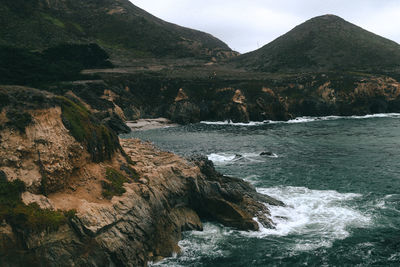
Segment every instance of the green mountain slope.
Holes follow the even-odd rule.
[[[311,19],[300,25],[272,42],[257,50],[243,55],[233,60],[240,66],[243,66],[248,68],[268,72],[299,72],[336,70],[355,70],[372,71],[391,70],[400,66],[400,45],[394,42],[369,32],[334,15],[326,15]]]
[[[143,56],[150,57],[188,57],[205,58],[230,56],[232,52],[226,44],[209,34],[178,26],[164,21],[155,17],[135,6],[127,0],[1,0],[0,5],[0,45],[40,50],[65,43],[96,43],[114,54],[126,52],[135,57]]]

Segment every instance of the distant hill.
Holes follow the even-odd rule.
[[[114,54],[127,52],[134,57],[165,57],[180,58],[184,57],[207,58],[225,58],[233,55],[231,50],[226,44],[209,34],[171,24],[155,17],[137,7],[127,0],[1,0],[0,5],[0,45],[4,46],[31,49],[40,51],[51,47],[68,43],[75,43],[84,44],[95,43]]]
[[[299,72],[337,70],[359,70],[377,72],[375,71],[390,70],[400,67],[400,45],[394,42],[367,31],[337,16],[331,15],[325,15],[310,19],[287,33],[261,48],[257,50],[243,55],[233,60],[238,66],[260,71],[269,72]]]

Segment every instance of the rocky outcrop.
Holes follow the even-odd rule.
[[[121,117],[115,113],[112,113],[111,116],[107,117],[103,120],[103,123],[107,125],[110,129],[114,130],[117,134],[127,133],[131,132],[131,130],[127,125],[125,121],[121,119]]]
[[[185,100],[189,99],[188,98],[188,97],[182,88],[180,88],[177,95],[175,99],[175,102],[179,102]]]
[[[399,84],[397,76],[375,75],[354,72],[293,74],[267,74],[233,73],[221,75],[217,72],[195,69],[182,74],[183,78],[177,74],[172,78],[162,73],[131,74],[126,76],[122,84],[110,78],[109,88],[115,92],[115,100],[129,119],[131,113],[137,114],[134,110],[139,109],[141,118],[150,118],[165,117],[180,124],[196,123],[202,121],[220,121],[231,120],[235,122],[261,121],[268,120],[288,120],[299,116],[362,115],[374,113],[400,112],[400,105]],[[128,86],[132,88],[141,88],[141,90],[123,90]],[[130,100],[134,100],[134,109]]]
[[[168,117],[173,121],[178,123],[183,124],[195,123],[200,121],[200,117],[201,111],[199,107],[195,104],[188,100],[180,100],[182,101],[177,101],[172,104],[169,109],[168,113]]]
[[[79,169],[84,162],[88,161],[89,155],[81,144],[78,143],[69,133],[63,124],[61,118],[61,111],[60,107],[50,108],[51,109],[33,110],[29,112],[33,118],[33,124],[26,127],[26,134],[19,134],[14,128],[7,128],[2,130],[0,134],[1,143],[0,146],[0,169],[5,172],[8,178],[12,180],[19,179],[23,181],[31,192],[38,193],[44,190],[43,186],[45,185],[47,190],[55,190],[63,188],[66,184],[74,170]]]
[[[189,159],[190,161],[195,163],[207,178],[206,180],[201,180],[194,185],[196,193],[192,194],[194,199],[195,210],[207,217],[219,221],[224,224],[230,226],[245,230],[249,229],[258,230],[259,225],[254,223],[255,216],[259,222],[265,227],[272,228],[273,224],[269,217],[269,211],[263,203],[267,203],[276,206],[283,206],[284,203],[256,192],[255,188],[248,183],[240,179],[224,176],[217,172],[214,167],[212,162],[205,157],[201,156],[197,156]]]
[[[88,142],[78,142],[76,129],[69,125],[70,129],[65,126],[66,121],[73,125],[77,123],[77,117],[83,119],[90,115],[79,103],[73,104],[69,100],[26,88],[7,88],[10,97],[2,108],[0,143],[0,189],[10,188],[16,190],[5,203],[0,202],[5,208],[0,215],[0,261],[3,266],[24,266],[28,264],[50,266],[146,266],[149,260],[157,261],[180,251],[178,244],[184,230],[202,230],[202,220],[209,220],[242,230],[259,230],[259,223],[265,227],[273,227],[267,205],[284,205],[281,202],[257,193],[255,189],[243,180],[224,176],[215,171],[212,163],[203,157],[194,157],[187,160],[168,152],[161,151],[149,143],[131,139],[120,140],[121,148],[100,161],[90,156]],[[31,116],[28,124],[17,128],[9,123],[7,112],[23,102],[25,93],[40,96],[44,104],[32,106],[24,111]],[[78,114],[73,113],[65,103],[77,108]],[[22,180],[27,187],[21,187],[16,180]],[[91,129],[95,132],[99,129],[93,125]]]
[[[188,161],[173,154],[157,150],[150,144],[135,140],[121,140],[122,145],[133,162],[133,166],[141,178],[123,186],[127,191],[121,196],[114,196],[110,202],[102,200],[100,193],[93,190],[90,197],[80,189],[76,190],[71,188],[50,194],[47,202],[43,201],[44,196],[34,197],[29,193],[25,194],[24,199],[52,204],[55,209],[76,209],[77,214],[69,223],[56,231],[24,236],[19,246],[26,247],[21,253],[33,255],[40,261],[49,266],[60,266],[60,258],[63,266],[77,265],[82,266],[109,265],[132,266],[144,266],[150,260],[158,260],[180,251],[178,244],[183,230],[202,230],[202,219],[210,220],[243,230],[258,230],[259,226],[254,217],[265,227],[273,227],[266,204],[275,205],[283,205],[283,203],[257,193],[254,188],[242,180],[223,176],[215,171],[211,162],[201,157],[194,158]],[[5,226],[1,236],[5,240],[16,238],[9,226]],[[83,188],[96,187],[96,178],[87,181],[79,180]],[[104,163],[116,167],[118,159],[111,163]],[[85,172],[94,171],[86,167]]]
[[[359,75],[351,75],[343,73],[340,75],[332,74],[322,74],[311,77],[311,80],[296,84],[290,89],[281,90],[281,95],[286,97],[285,101],[288,107],[288,112],[294,116],[316,116],[339,115],[363,115],[377,113],[400,112],[399,97],[399,81],[387,76]],[[298,95],[298,100],[293,97]]]

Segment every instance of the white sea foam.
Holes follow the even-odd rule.
[[[207,156],[209,160],[213,161],[215,163],[224,163],[233,161],[236,157],[236,155],[232,154],[225,153],[221,153],[217,154],[218,153],[213,153]]]
[[[400,118],[400,113],[380,113],[376,114],[372,114],[361,116],[351,116],[348,118],[356,119],[360,119],[377,118]],[[344,118],[346,118],[345,116]]]
[[[400,210],[396,208],[398,206],[393,204],[396,203],[398,203],[400,198],[400,195],[398,194],[389,194],[382,198],[373,200],[373,201],[369,204],[376,208],[381,209],[388,210],[392,212],[399,213],[400,213]]]
[[[273,158],[279,158],[279,156],[277,154],[273,153],[271,155],[267,155],[266,157]]]
[[[258,175],[250,175],[243,178],[243,179],[248,182],[252,184],[254,184],[259,181],[260,176]],[[234,176],[233,174],[232,176]]]
[[[276,224],[276,229],[268,229],[261,227],[260,232],[250,232],[245,234],[255,237],[262,238],[268,236],[279,236],[298,235],[300,236],[293,245],[293,250],[311,250],[320,247],[330,247],[335,239],[344,239],[350,235],[349,229],[353,227],[367,227],[372,223],[372,219],[366,215],[348,205],[348,202],[362,196],[358,194],[348,193],[340,193],[335,191],[311,190],[304,187],[275,187],[273,188],[264,188],[258,189],[259,192],[281,200],[288,205],[284,207],[269,206],[273,220]]]
[[[222,249],[222,245],[226,237],[232,235],[233,231],[232,229],[224,227],[210,223],[204,223],[203,227],[203,231],[191,231],[185,233],[185,238],[178,243],[181,249],[182,253],[178,259],[172,257],[156,263],[149,262],[149,266],[157,266],[180,267],[186,266],[191,263],[196,263],[200,259],[206,257],[211,257],[215,258],[229,255],[229,251],[225,249]]]
[[[177,258],[169,258],[157,263],[151,263],[150,266],[168,266],[179,267],[193,264],[206,257],[216,258],[229,256],[229,251],[224,245],[227,239],[238,234],[250,238],[275,238],[291,236],[282,245],[282,249],[286,249],[295,253],[303,251],[312,250],[322,247],[331,247],[335,240],[341,240],[350,236],[351,228],[371,227],[373,220],[350,205],[352,200],[359,198],[361,194],[347,193],[341,193],[330,190],[313,190],[303,187],[275,187],[273,188],[259,188],[259,192],[284,201],[288,205],[284,207],[269,206],[272,218],[276,225],[276,229],[266,229],[260,224],[260,230],[256,232],[248,231],[240,231],[210,223],[204,223],[204,231],[195,231],[187,232],[184,239],[178,243],[183,253]]]
[[[187,233],[187,238],[186,238],[178,243],[184,255],[188,257],[192,257],[196,255],[204,255],[220,257],[225,255],[230,252],[222,249],[220,245],[225,239],[225,238],[233,233],[233,230],[229,228],[225,228],[211,223],[205,223],[203,226],[203,231],[194,231]]]
[[[253,126],[262,125],[266,122],[260,121],[261,122],[256,121],[252,121],[247,123],[235,123],[230,120],[225,120],[227,121],[202,121],[199,123],[210,125],[224,125],[241,126]]]
[[[400,113],[380,113],[378,114],[373,114],[361,116],[334,116],[312,117],[305,116],[303,117],[299,117],[291,120],[285,121],[279,121],[267,120],[259,122],[252,121],[248,123],[234,123],[231,121],[202,121],[201,124],[214,125],[221,125],[244,126],[256,126],[268,124],[287,124],[306,123],[320,121],[326,121],[344,119],[360,119],[383,118],[400,118]]]
[[[264,162],[263,158],[267,157],[268,158],[276,158],[280,157],[277,154],[273,153],[271,155],[261,156],[261,152],[257,153],[245,153],[241,154],[229,153],[214,153],[210,154],[207,156],[209,160],[213,161],[213,163],[218,164],[227,164],[240,161],[255,162]]]

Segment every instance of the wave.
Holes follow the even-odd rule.
[[[241,154],[227,153],[214,153],[207,155],[208,159],[212,161],[213,161],[214,164],[226,164],[235,162],[240,161],[261,162],[263,162],[263,158],[267,157],[270,158],[276,158],[280,157],[276,154],[274,153],[268,154],[270,155],[260,156],[261,152],[259,153],[245,153]]]
[[[224,125],[241,126],[256,126],[265,124],[265,121],[253,121],[246,123],[235,123],[230,120],[225,120],[227,121],[203,121],[199,122],[202,124],[211,125]]]
[[[213,161],[215,163],[225,163],[230,162],[235,160],[236,156],[237,155],[223,153],[219,154],[215,153],[213,153],[207,156],[209,160]]]
[[[340,193],[336,191],[328,190],[313,190],[303,187],[276,187],[272,188],[258,188],[259,192],[281,200],[288,205],[284,207],[269,206],[273,222],[277,225],[275,229],[265,229],[260,223],[260,231],[246,234],[254,237],[261,238],[268,236],[281,236],[296,235],[300,236],[292,246],[293,250],[312,250],[321,247],[331,247],[334,241],[338,239],[341,240],[350,236],[349,229],[353,227],[358,228],[368,227],[372,224],[372,219],[349,205],[350,201],[360,197],[360,194],[348,193]]]
[[[360,116],[332,116],[314,117],[306,116],[302,117],[298,117],[294,119],[286,121],[275,121],[271,120],[259,121],[253,121],[246,123],[235,123],[231,121],[225,120],[227,121],[201,121],[200,123],[208,125],[220,125],[243,126],[259,126],[269,124],[289,124],[304,123],[320,121],[327,121],[345,119],[360,119],[383,118],[400,118],[400,113],[379,113],[377,114],[372,114]]]
[[[149,266],[157,266],[180,267],[197,265],[197,263],[203,258],[219,258],[227,256],[230,252],[228,248],[224,247],[223,245],[227,237],[231,236],[234,232],[233,229],[207,222],[203,224],[203,231],[191,231],[184,233],[184,239],[178,243],[182,253],[178,258],[174,257],[167,258],[157,263],[149,262]]]
[[[178,242],[183,254],[177,257],[167,258],[160,262],[150,264],[150,266],[169,266],[178,267],[194,265],[203,258],[222,258],[229,255],[230,251],[225,242],[239,236],[248,238],[269,239],[279,240],[279,236],[285,238],[285,242],[278,245],[292,253],[314,250],[321,247],[331,247],[334,241],[347,238],[350,234],[350,228],[364,228],[372,226],[372,219],[350,205],[352,201],[363,196],[359,194],[349,193],[341,193],[331,190],[313,190],[303,187],[288,187],[258,188],[259,192],[284,201],[288,205],[284,207],[269,206],[272,219],[276,225],[276,229],[266,229],[259,223],[260,230],[255,232],[251,231],[240,231],[212,223],[205,223],[203,231],[192,231],[184,233],[184,239]]]

